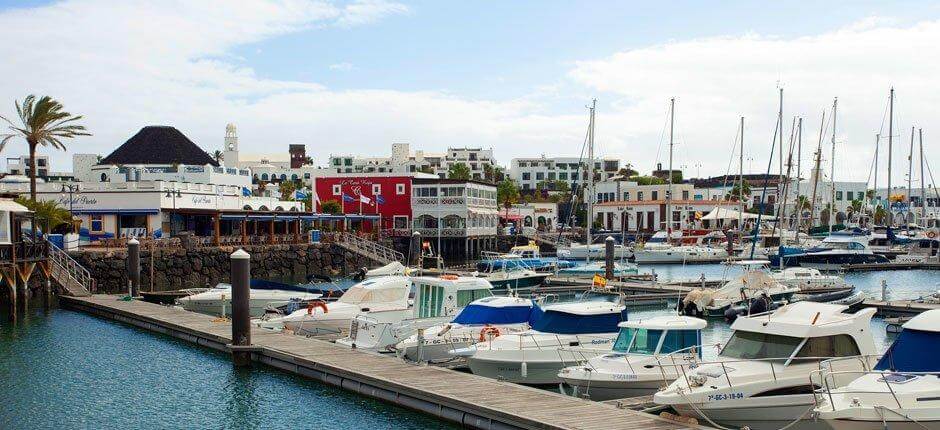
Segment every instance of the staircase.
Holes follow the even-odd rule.
[[[53,244],[49,242],[47,247],[49,251],[50,275],[64,290],[68,295],[75,296],[90,296],[96,289],[95,281],[87,270],[64,251]]]
[[[333,237],[336,244],[345,249],[363,256],[383,265],[396,261],[403,262],[405,258],[403,254],[393,249],[380,244],[374,241],[345,232],[337,232]]]

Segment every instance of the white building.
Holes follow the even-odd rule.
[[[533,202],[531,203],[523,203],[513,204],[509,209],[501,208],[499,211],[500,218],[516,223],[517,226],[538,228],[541,231],[553,231],[558,221],[558,204],[550,202]]]
[[[665,199],[669,188],[669,184],[639,185],[636,181],[615,180],[596,183],[594,187],[596,198],[595,203],[601,203],[615,201],[653,201]],[[672,184],[673,198],[679,200],[705,200],[707,195],[704,191],[696,190],[692,184],[684,183]]]
[[[492,149],[475,148],[465,147],[460,148],[450,147],[443,153],[431,153],[420,150],[416,151],[412,154],[408,143],[392,143],[391,157],[362,157],[351,155],[331,155],[329,167],[338,173],[392,173],[399,174],[403,173],[426,172],[434,174],[445,179],[450,169],[455,164],[462,163],[468,167],[472,179],[481,180],[486,178],[486,170],[495,166]]]
[[[467,256],[476,256],[484,249],[495,249],[498,220],[496,189],[494,185],[484,182],[471,180],[429,179],[413,178],[412,183],[412,207],[413,229],[444,255],[451,255],[463,253]]]
[[[36,155],[36,177],[45,180],[58,180],[69,179],[73,176],[71,172],[54,171],[51,169],[50,158],[46,155]],[[21,155],[17,157],[7,157],[5,174],[15,176],[30,176],[30,159],[28,155]]]
[[[581,164],[587,162],[577,157],[557,157],[547,158],[543,156],[536,158],[517,158],[512,160],[509,169],[509,177],[518,184],[522,190],[535,190],[540,182],[547,181],[564,181],[569,183],[573,189],[575,184],[582,183],[587,177],[586,169]],[[594,171],[598,173],[601,181],[606,181],[617,174],[620,168],[620,160],[614,158],[606,157],[594,162]]]

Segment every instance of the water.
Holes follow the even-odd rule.
[[[4,321],[0,331],[0,429],[127,428],[210,428],[219,429],[292,428],[345,429],[355,428],[408,429],[455,428],[434,418],[350,393],[260,365],[249,369],[233,369],[229,356],[164,336],[67,310],[55,310],[47,313],[38,311],[25,316],[14,327]]]

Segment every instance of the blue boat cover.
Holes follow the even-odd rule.
[[[453,323],[468,325],[495,324],[514,324],[528,322],[533,306],[516,306],[494,307],[470,303],[454,318]]]
[[[617,332],[619,323],[627,320],[627,313],[625,309],[619,313],[609,313],[594,315],[576,315],[552,310],[546,311],[536,305],[532,311],[529,324],[535,330],[548,333],[567,334],[610,333]]]
[[[876,370],[884,370],[914,372],[936,372],[940,370],[940,332],[932,332],[908,329],[904,329],[888,349],[876,366]]]

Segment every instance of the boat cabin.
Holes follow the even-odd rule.
[[[940,310],[930,310],[917,315],[903,325],[901,332],[876,365],[875,369],[881,371],[904,372],[940,372],[940,362],[937,358],[940,354]]]
[[[504,324],[519,324],[529,322],[533,307],[532,300],[514,297],[499,297],[493,296],[476,300],[467,305],[454,319],[453,323],[465,325]]]
[[[618,324],[627,320],[627,309],[622,305],[605,301],[578,301],[552,304],[534,308],[532,312],[531,325],[534,330],[545,333],[564,334],[613,333],[618,331]]]
[[[415,318],[432,318],[453,315],[460,309],[465,307],[475,300],[492,296],[492,286],[486,279],[475,277],[464,277],[453,275],[443,275],[439,277],[417,277],[412,279],[412,285],[416,294],[414,314]]]
[[[705,320],[686,316],[661,316],[644,320],[626,321],[619,324],[620,331],[613,347],[613,352],[624,354],[653,355],[669,354],[677,352],[696,352],[701,358],[701,330],[705,328],[707,324]]]

